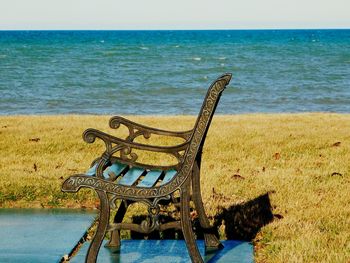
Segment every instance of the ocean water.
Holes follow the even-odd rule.
[[[197,114],[208,86],[216,77],[226,72],[234,73],[230,86],[225,91],[218,108],[218,113],[229,114],[259,112],[350,112],[350,30],[221,30],[217,31],[0,31],[0,115],[23,114],[192,114]]]

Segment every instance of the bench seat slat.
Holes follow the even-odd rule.
[[[90,176],[94,176],[96,174],[97,164],[96,162],[96,164],[89,168],[89,169],[85,174]]]
[[[134,168],[130,168],[128,171],[121,179],[118,183],[118,184],[123,185],[129,186],[133,185],[142,174],[145,170],[143,168],[133,167]]]
[[[115,163],[105,169],[103,173],[104,177],[107,178],[109,177],[109,173],[111,172],[117,176],[125,169],[126,165],[124,164],[119,163]],[[96,171],[98,163],[97,165],[97,163],[91,167],[85,174],[91,176],[92,176],[96,175]]]
[[[162,171],[160,170],[150,170],[143,179],[137,186],[138,187],[151,187],[155,185],[159,178],[162,173]]]
[[[167,171],[161,184],[162,185],[163,185],[167,183],[173,179],[173,178],[177,173],[177,171],[173,169]]]
[[[107,167],[103,174],[104,174],[105,177],[109,175],[111,173],[115,175],[115,176],[119,176],[120,173],[124,170],[127,165],[119,163],[115,163],[111,165],[112,166]]]
[[[118,184],[129,186],[133,185],[137,180],[145,171],[143,168],[134,167],[129,169],[127,173],[121,178]],[[153,187],[157,182],[162,174],[162,170],[150,170],[145,176],[142,180],[136,187]],[[114,163],[114,164],[106,168],[103,174],[105,178],[109,178],[109,173],[113,173],[115,176],[119,176],[120,173],[125,169],[127,165],[119,163]],[[177,172],[174,168],[170,170],[166,171],[163,179],[160,185],[164,185],[173,179]],[[88,175],[94,176],[96,173],[97,164],[93,165],[85,174]]]

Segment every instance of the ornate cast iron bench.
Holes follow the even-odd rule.
[[[163,231],[170,228],[174,228],[182,231],[192,262],[203,262],[196,243],[190,216],[190,199],[194,203],[204,235],[206,249],[217,249],[223,247],[213,232],[203,207],[200,189],[200,170],[202,150],[207,132],[220,97],[231,78],[231,74],[225,74],[218,78],[209,88],[193,130],[181,132],[175,132],[157,129],[138,124],[118,116],[112,117],[109,123],[111,128],[116,129],[122,125],[128,127],[129,135],[124,139],[119,138],[94,129],[87,129],[83,134],[83,139],[89,143],[93,143],[97,137],[104,142],[106,148],[103,154],[93,162],[89,171],[85,174],[78,174],[70,176],[62,185],[62,192],[76,192],[83,187],[91,188],[95,190],[100,200],[100,211],[97,229],[86,256],[86,262],[95,262],[102,242],[107,231],[111,231],[111,237],[107,245],[118,249],[120,245],[120,229],[127,229],[147,234],[155,230]],[[149,216],[140,225],[122,222],[124,216],[129,205],[135,202],[141,202],[147,205]],[[168,165],[152,165],[140,162],[136,151],[144,151],[171,155],[177,159],[176,164]],[[183,138],[183,143],[173,146],[157,146],[135,142],[135,138],[142,136],[148,140],[152,134]],[[163,224],[158,220],[160,205],[177,202],[180,209],[180,220]],[[116,208],[116,203],[118,199],[122,200],[114,218],[114,223],[109,224],[110,210]]]

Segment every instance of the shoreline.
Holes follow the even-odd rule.
[[[6,117],[53,117],[58,116],[56,117],[83,116],[91,116],[93,117],[97,116],[106,117],[110,116],[110,117],[114,116],[131,117],[172,117],[197,117],[199,114],[117,114],[119,113],[113,114],[108,114],[76,113],[69,113],[65,114],[0,114],[0,119]],[[269,115],[321,115],[319,114],[325,115],[329,114],[330,115],[350,115],[350,112],[339,112],[317,111],[316,112],[310,111],[304,112],[257,112],[235,113],[215,113],[214,116],[229,116],[236,116],[240,115],[244,116]],[[199,110],[201,108],[198,108],[198,112]]]

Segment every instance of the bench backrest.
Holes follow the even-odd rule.
[[[191,134],[190,144],[185,154],[185,158],[182,167],[183,173],[187,175],[189,174],[191,170],[198,153],[200,154],[205,141],[206,135],[210,126],[211,122],[213,116],[222,93],[225,88],[229,83],[231,79],[232,75],[230,74],[224,74],[211,84],[210,88],[208,90],[201,109],[194,127],[192,135]]]

